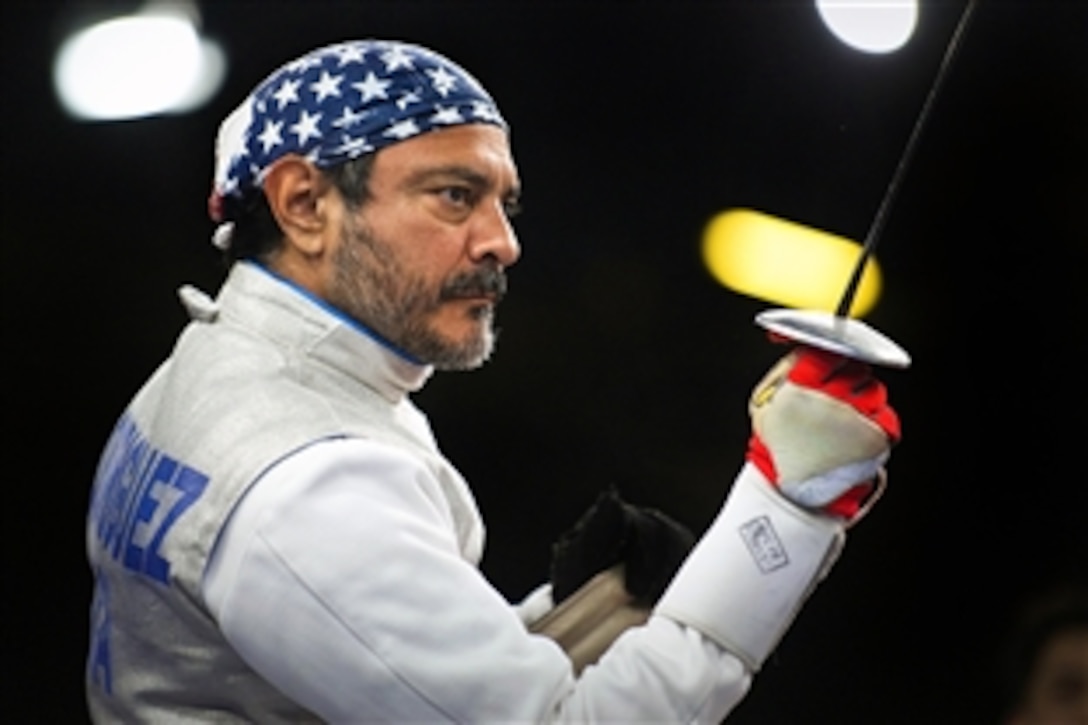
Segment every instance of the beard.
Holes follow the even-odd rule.
[[[441,370],[467,370],[477,368],[491,357],[498,334],[494,327],[494,307],[506,292],[506,277],[496,261],[489,257],[476,269],[460,273],[445,281],[438,289],[407,269],[397,259],[393,246],[379,239],[362,224],[349,216],[344,225],[340,243],[334,257],[335,274],[328,301],[395,347],[419,361]],[[492,294],[494,303],[471,306],[467,312],[475,324],[475,331],[463,339],[451,339],[436,329],[432,320],[445,304],[455,300]]]

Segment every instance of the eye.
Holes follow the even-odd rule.
[[[503,201],[504,212],[508,218],[513,218],[522,212],[522,205],[519,198],[509,198]]]
[[[445,201],[455,206],[464,207],[471,207],[475,202],[475,196],[473,190],[466,186],[449,186],[441,188],[437,191],[438,195]]]

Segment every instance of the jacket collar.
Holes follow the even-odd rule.
[[[219,312],[225,317],[236,320],[250,329],[373,388],[392,403],[399,402],[406,394],[420,390],[433,372],[433,367],[415,360],[339,310],[290,281],[253,262],[239,262],[233,266],[216,300]]]

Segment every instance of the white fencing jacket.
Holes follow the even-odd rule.
[[[88,547],[97,578],[93,636],[88,662],[88,694],[95,719],[169,722],[323,720],[333,722],[719,722],[745,694],[758,661],[730,651],[728,632],[734,622],[714,622],[722,589],[743,602],[746,593],[716,581],[723,547],[709,532],[679,577],[658,614],[624,634],[597,664],[575,677],[567,657],[553,641],[530,633],[518,613],[478,571],[484,529],[467,484],[438,450],[425,418],[407,397],[425,382],[431,369],[413,364],[304,292],[251,264],[236,264],[216,301],[191,305],[196,316],[171,358],[134,400],[100,465],[88,525]],[[149,454],[169,459],[207,479],[171,499],[169,486],[142,472]],[[817,574],[814,567],[787,596],[787,611],[772,627],[780,635]],[[145,561],[166,562],[153,571],[122,553],[139,544]],[[755,595],[739,609],[742,619],[765,605]],[[746,467],[738,482],[758,475]],[[820,564],[826,551],[808,557]]]

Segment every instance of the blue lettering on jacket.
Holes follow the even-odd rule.
[[[90,511],[90,528],[103,550],[127,569],[165,584],[170,580],[170,562],[162,556],[161,546],[172,525],[202,494],[208,481],[206,475],[151,447],[130,417],[125,415],[118,423],[103,453],[96,475]]]

